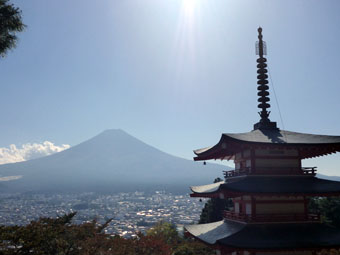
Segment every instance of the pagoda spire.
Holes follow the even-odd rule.
[[[269,118],[270,111],[266,110],[271,107],[269,103],[270,100],[269,95],[268,76],[267,74],[268,70],[266,69],[267,65],[267,60],[263,55],[267,55],[266,48],[266,43],[261,39],[263,38],[262,33],[262,29],[260,26],[258,29],[258,37],[259,41],[256,42],[256,53],[259,57],[257,60],[257,69],[258,67],[257,73],[258,73],[257,77],[258,91],[257,95],[259,96],[258,101],[259,102],[258,106],[261,110],[259,114],[261,118],[259,122],[254,125],[254,129],[269,129],[276,128],[276,122],[271,122]]]

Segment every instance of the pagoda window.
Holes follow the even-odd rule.
[[[234,160],[235,166],[235,171],[236,169],[238,174],[243,173],[248,173],[252,172],[253,162],[251,154],[252,154],[250,149],[246,149],[248,150],[245,150],[235,154]]]

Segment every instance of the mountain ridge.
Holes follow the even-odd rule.
[[[229,167],[215,164],[204,166],[200,163],[177,157],[162,151],[132,136],[120,129],[109,129],[77,145],[58,153],[41,158],[15,163],[0,165],[0,177],[22,175],[21,179],[0,183],[9,190],[31,191],[48,190],[82,190],[103,188],[108,190],[113,189],[130,190],[153,186],[166,188],[172,186],[188,190],[189,186],[211,182],[215,178],[222,175],[222,170]]]

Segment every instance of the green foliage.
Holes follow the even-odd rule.
[[[226,210],[232,206],[232,202],[231,199],[230,199],[210,198],[206,203],[201,213],[199,223],[201,224],[205,223],[209,223],[219,221],[223,219],[223,211]],[[220,178],[216,178],[213,183],[216,183],[222,181]]]
[[[171,255],[206,255],[215,254],[212,249],[211,249],[202,243],[196,241],[191,238],[183,238],[179,236],[176,226],[168,222],[160,221],[153,227],[147,231],[146,236],[150,236],[154,237],[158,240],[162,240],[170,246],[172,251]]]
[[[37,255],[48,254],[78,254],[78,249],[83,246],[82,242],[94,238],[98,236],[107,225],[109,221],[102,225],[98,225],[96,221],[80,225],[74,225],[70,223],[75,214],[76,213],[71,213],[54,219],[50,218],[41,218],[37,221],[33,221],[26,226],[0,226],[0,249],[6,254],[25,254],[32,253]]]
[[[160,221],[153,227],[149,229],[146,233],[147,236],[151,236],[156,237],[165,241],[167,244],[172,245],[176,245],[179,241],[179,237],[178,232],[175,225],[172,224],[168,222]]]
[[[127,239],[117,236],[113,236],[103,233],[104,228],[109,224],[111,220],[106,221],[104,224],[99,224],[95,221],[78,225],[72,224],[72,220],[76,213],[72,213],[56,218],[41,218],[25,226],[0,226],[0,255],[19,255],[24,254],[47,255],[131,255],[139,254],[148,255],[183,255],[188,254],[207,255],[214,254],[209,248],[202,244],[192,240],[180,237],[174,225],[166,222],[159,222],[144,235],[139,232],[136,238]]]
[[[2,57],[6,56],[7,52],[11,49],[15,47],[18,39],[16,33],[24,30],[25,26],[22,22],[21,12],[19,8],[15,7],[11,4],[10,5],[8,0],[0,0],[0,56]]]
[[[315,213],[320,213],[322,221],[329,224],[334,226],[335,227],[340,228],[340,198],[338,197],[328,197],[324,198],[314,198],[310,200],[309,207],[310,212]]]
[[[181,244],[177,246],[177,247],[174,251],[173,255],[215,255],[215,251],[210,248],[204,244],[200,242],[190,239],[185,239],[185,240],[181,242]]]

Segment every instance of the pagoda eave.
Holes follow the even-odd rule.
[[[315,251],[319,252],[326,249],[340,249],[340,245],[334,245],[331,247],[322,247],[322,246],[310,248],[311,247],[299,248],[287,248],[263,249],[259,249],[247,248],[246,250],[251,253],[254,252],[263,252],[267,253],[272,252],[290,252],[295,251],[300,252],[311,251]],[[222,254],[236,252],[245,250],[245,248],[242,248],[230,246],[226,247],[225,245],[217,244],[219,243],[214,244],[210,244],[204,241],[199,239],[187,231],[184,232],[185,236],[193,238],[202,243],[208,246],[212,249],[214,250],[218,250],[222,252]]]
[[[215,159],[232,159],[235,154],[246,149],[261,149],[265,148],[282,150],[283,149],[294,149],[299,150],[301,159],[311,158],[325,155],[340,152],[340,136],[328,136],[299,133],[281,130],[274,130],[268,131],[258,130],[254,130],[248,133],[232,134],[223,134],[219,142],[214,146],[196,150],[193,152],[197,155],[193,160],[198,161]]]
[[[323,197],[340,195],[340,182],[322,179],[310,176],[304,177],[306,176],[240,176],[224,182],[220,182],[208,185],[196,186],[191,187],[192,192],[191,197],[201,197],[220,198],[235,197],[245,195],[274,196],[282,195],[285,196],[318,196]]]
[[[272,252],[281,252],[279,253],[288,252],[304,252],[308,251],[319,252],[326,249],[340,249],[340,248],[339,244],[338,246],[335,245],[331,247],[315,247],[311,248],[307,247],[303,248],[286,248],[266,249],[257,249],[247,248],[246,250],[251,253],[254,252],[263,252],[267,254],[269,254]],[[207,245],[211,248],[215,250],[219,250],[223,253],[221,254],[236,252],[245,250],[244,248],[230,247],[226,247],[222,245],[211,245],[205,244]]]
[[[281,251],[326,249],[339,247],[340,239],[340,230],[320,223],[312,223],[268,224],[246,224],[226,220],[207,224],[191,225],[185,226],[185,230],[193,237],[207,244],[215,247],[218,246],[222,249],[234,250],[263,251],[267,252],[272,251]]]
[[[233,198],[243,196],[292,196],[296,196],[317,197],[327,197],[340,196],[340,190],[339,192],[319,193],[284,193],[280,192],[274,193],[262,193],[250,192],[252,193],[246,192],[222,192],[216,193],[218,192],[212,193],[192,193],[191,192],[190,197],[197,198]]]

